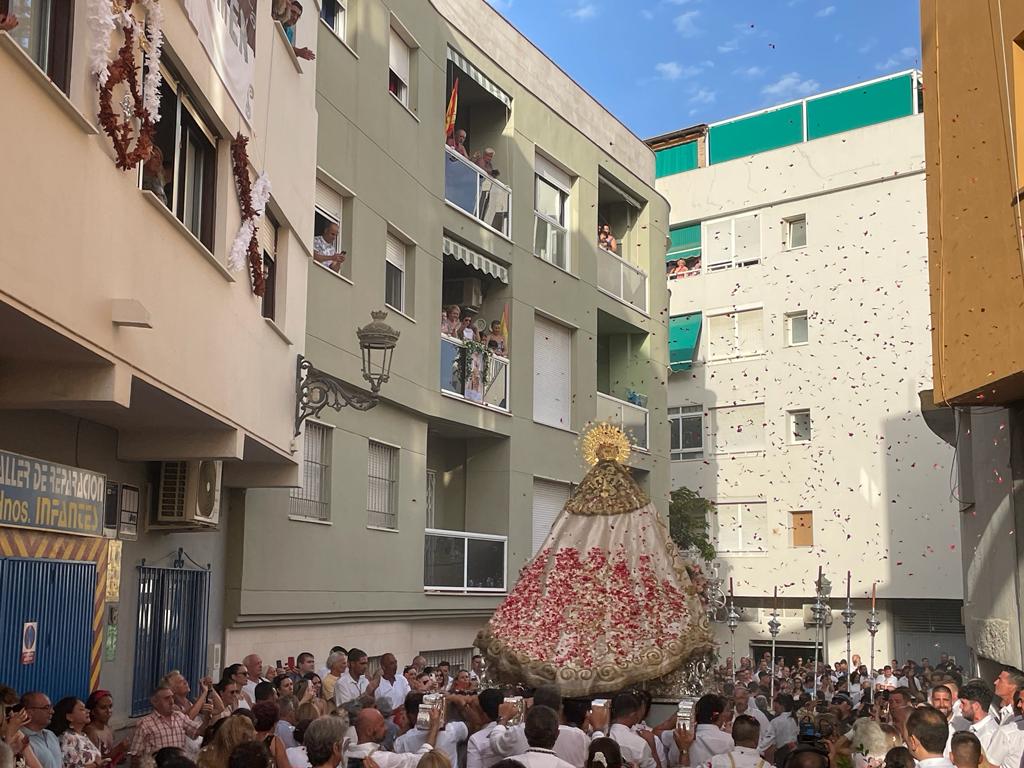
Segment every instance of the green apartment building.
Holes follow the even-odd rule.
[[[668,290],[663,275],[669,207],[654,189],[655,163],[653,152],[482,0],[323,0],[315,66],[319,128],[316,192],[318,229],[335,222],[346,258],[339,266],[309,262],[306,355],[317,368],[362,387],[361,358],[355,331],[379,308],[401,335],[380,406],[366,412],[325,410],[296,440],[303,459],[303,488],[251,491],[230,518],[224,664],[256,650],[268,664],[307,649],[321,662],[332,645],[359,646],[374,656],[390,650],[405,664],[416,652],[468,664],[473,637],[540,544],[583,469],[576,442],[589,421],[622,422],[638,447],[631,464],[641,484],[667,513],[669,471],[666,411]],[[442,331],[442,310],[451,304],[485,322],[506,319],[506,354],[491,354]],[[456,85],[455,132],[466,132],[466,155],[446,144],[446,119]],[[598,247],[598,226],[608,225],[618,252]],[[472,160],[493,150],[489,168]]]

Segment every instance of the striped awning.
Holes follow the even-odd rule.
[[[670,317],[669,334],[670,368],[672,372],[677,372],[690,370],[697,355],[702,321],[702,313],[699,311],[682,315]]]
[[[447,237],[443,237],[443,252],[485,274],[490,275],[506,285],[509,283],[508,276],[508,269],[489,258]]]
[[[450,47],[447,50],[447,58],[488,92],[504,104],[506,108],[511,109],[511,97],[502,89],[487,77],[456,50]]]

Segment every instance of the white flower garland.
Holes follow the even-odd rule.
[[[271,184],[265,173],[259,176],[252,186],[250,196],[250,201],[254,214],[252,218],[243,219],[234,239],[229,253],[228,262],[229,271],[236,272],[248,266],[248,247],[259,221],[263,217],[266,204],[271,196]]]
[[[88,12],[88,23],[92,36],[89,59],[91,72],[97,79],[97,87],[101,88],[106,84],[109,74],[109,67],[113,60],[110,52],[111,36],[116,29],[138,29],[138,24],[134,16],[127,10],[115,10],[115,0],[91,0]],[[143,52],[146,71],[143,96],[144,104],[153,123],[159,121],[161,75],[159,67],[163,42],[163,10],[159,0],[136,0],[146,11],[145,30],[148,51]]]

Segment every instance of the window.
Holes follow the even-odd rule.
[[[765,447],[764,403],[720,407],[709,409],[709,425],[710,453],[717,454],[763,451]]]
[[[399,448],[370,440],[369,444],[368,457],[368,488],[367,505],[369,526],[397,530],[397,500],[396,496],[399,452]]]
[[[702,246],[705,265],[708,271],[713,271],[759,263],[761,256],[760,227],[760,215],[755,213],[712,222],[706,222],[703,229]]]
[[[267,213],[259,225],[257,235],[261,247],[265,285],[265,291],[261,303],[261,312],[263,317],[272,320],[276,320],[277,266],[277,241],[278,227],[271,215]]]
[[[405,284],[407,245],[389,233],[386,238],[385,281],[385,304],[400,312],[405,312],[406,288]]]
[[[571,417],[571,355],[572,349],[570,329],[540,316],[535,316],[534,345],[534,420],[539,423],[566,429],[570,429]]]
[[[698,405],[669,408],[669,416],[671,435],[671,460],[676,461],[703,457],[703,407]]]
[[[571,485],[567,483],[534,478],[533,485],[532,524],[532,551],[534,555],[539,551],[550,532],[551,528],[570,496]]]
[[[710,315],[707,319],[708,333],[708,353],[707,360],[711,361],[759,355],[765,352],[763,320],[763,308],[756,308],[747,310]]]
[[[809,547],[813,546],[813,519],[812,512],[808,511],[792,511],[790,514],[790,538],[792,547]]]
[[[334,33],[342,40],[346,41],[346,23],[347,19],[346,12],[346,7],[348,0],[323,0],[323,4],[321,10],[321,18]]]
[[[322,521],[330,520],[330,485],[331,447],[333,430],[330,426],[307,420],[303,437],[304,452],[300,487],[291,489],[289,503],[289,515]]]
[[[727,503],[718,502],[711,516],[712,520],[711,530],[716,542],[716,549],[721,553],[754,553],[768,551],[766,538],[769,531],[767,523],[765,502]]]
[[[343,243],[345,242],[341,231],[343,214],[343,198],[339,193],[322,181],[317,180],[315,191],[313,262],[321,267],[338,274],[351,275],[351,269]]]
[[[569,207],[569,198],[571,187],[571,179],[569,175],[538,154],[535,161],[535,232],[534,251],[535,255],[564,270],[569,270],[568,245]]]
[[[59,89],[69,94],[69,85],[75,3],[71,0],[0,0],[0,14],[14,14],[19,24],[8,33],[47,75]]]
[[[161,119],[156,126],[154,143],[159,151],[144,167],[142,173],[142,188],[155,194],[205,247],[212,252],[215,215],[217,138],[206,125],[184,87],[175,75],[163,69],[161,87]]]
[[[811,440],[811,419],[810,410],[806,409],[800,409],[787,412],[787,425],[788,443],[795,444],[809,443]]]
[[[807,242],[806,217],[801,215],[783,221],[785,234],[784,248],[788,250],[805,247]]]
[[[399,33],[391,26],[390,31],[389,56],[389,91],[406,107],[410,106],[409,94],[410,76],[411,49]]]
[[[787,313],[785,317],[785,334],[787,346],[797,346],[807,344],[809,339],[808,319],[808,315],[807,311],[796,311],[798,312]]]

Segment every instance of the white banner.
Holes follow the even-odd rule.
[[[255,56],[257,9],[258,0],[181,0],[187,14],[219,77],[248,124],[252,124],[254,104]]]

